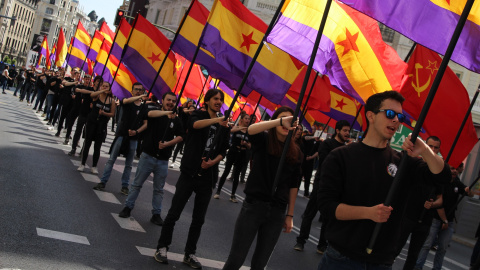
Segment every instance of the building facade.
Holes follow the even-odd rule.
[[[0,14],[9,17],[15,16],[17,20],[14,26],[12,27],[10,19],[4,18],[0,19],[0,52],[2,61],[7,57],[11,59],[11,63],[17,65],[25,65],[27,54],[31,47],[31,38],[32,30],[35,20],[35,14],[37,7],[37,0],[2,0],[0,6]]]
[[[80,20],[83,25],[92,37],[97,26],[96,22],[92,21],[77,0],[42,0],[38,2],[38,6],[36,14],[36,22],[32,31],[33,33],[31,40],[32,42],[38,38],[47,35],[49,47],[52,48],[57,41],[60,28],[63,28],[68,45],[75,32],[78,21]]]

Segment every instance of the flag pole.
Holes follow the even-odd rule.
[[[350,126],[350,129],[352,129],[354,124],[356,123],[354,122],[356,122],[360,112],[362,109],[363,108],[363,104],[362,103],[357,111],[356,115]]]
[[[462,194],[460,198],[458,200],[455,205],[455,207],[451,208],[447,214],[448,217],[452,212],[456,210],[458,205],[462,201],[465,196],[465,194]],[[473,188],[480,179],[480,173],[479,175],[472,183],[469,187],[469,191]]]
[[[437,91],[444,73],[446,69],[467,19],[474,2],[474,0],[468,0],[458,22],[442,61],[431,87],[430,91],[427,97],[412,134],[411,135],[411,141],[415,143],[433,100],[434,97]],[[398,169],[384,203],[385,206],[390,206],[397,191],[399,184],[399,179],[403,178],[406,171],[407,159],[407,155],[404,150],[402,156]],[[367,254],[371,254],[383,223],[377,223],[373,232],[366,250]]]
[[[417,43],[415,41],[412,46],[404,60],[404,62],[408,62],[409,59],[413,52],[416,47]]]
[[[478,88],[479,89],[477,89],[468,109],[462,122],[454,140],[447,156],[445,160],[448,164],[448,162],[450,159],[456,145],[464,127],[470,115],[472,109],[476,100],[478,97],[480,90],[480,84]]]
[[[92,70],[94,70],[96,66],[96,65],[98,62],[96,59],[93,67]],[[105,36],[102,42],[102,46],[105,40]],[[93,72],[92,76],[96,73],[94,72]],[[92,41],[93,43],[93,40]],[[112,46],[113,48],[113,45]],[[97,56],[98,58],[98,55]]]
[[[162,62],[154,79],[150,88],[150,90],[152,90],[155,84],[166,61],[167,60],[172,48],[175,43],[178,36],[182,28],[185,21],[188,16],[193,4],[196,0],[192,0],[190,5],[182,19],[176,33],[170,45]],[[184,82],[184,86],[185,86],[192,68],[194,64],[194,60],[192,58],[191,64],[188,71]],[[183,94],[184,87],[182,87],[182,89],[178,97],[177,102],[174,108],[174,112],[175,111],[177,106],[178,106],[182,92]],[[194,59],[196,58],[196,54],[195,53]],[[198,51],[195,52],[198,53]]]
[[[80,69],[81,73],[83,70],[83,68],[86,61],[88,57],[88,55],[91,49],[92,43],[93,45],[93,37],[90,43],[89,47],[87,51],[87,53]],[[88,71],[88,68],[87,69]]]
[[[319,28],[317,35],[312,51],[308,67],[306,71],[305,77],[297,103],[294,114],[293,115],[292,124],[297,120],[297,116],[299,112],[308,83],[308,82],[317,53],[323,32],[326,22],[332,1],[333,0],[327,0],[325,9]],[[275,194],[282,170],[291,141],[293,134],[293,130],[290,130],[285,141],[285,143],[279,163],[276,173],[274,183],[272,189],[272,195]]]
[[[129,36],[125,45],[124,46],[121,56],[120,60],[119,58],[119,63],[116,70],[112,80],[112,82],[110,85],[110,90],[113,83],[114,82],[121,65],[122,65],[122,61],[124,56],[126,52],[126,49],[128,45],[131,38],[132,34],[137,22],[138,16],[138,14],[133,23],[132,28],[129,34]],[[113,47],[113,45],[112,43],[112,48],[109,50],[112,51]],[[150,91],[152,90],[150,89],[149,89]],[[108,62],[108,57],[107,60]]]
[[[74,44],[76,34],[78,29],[78,25],[80,22],[80,18],[76,26],[76,28],[74,32],[73,40],[71,46],[72,49]],[[71,53],[71,52],[72,51],[68,52],[68,47],[67,49],[68,55],[68,59],[65,60],[65,61],[67,64],[68,66],[68,61],[70,57]],[[57,44],[58,42],[58,36],[57,38]]]
[[[119,30],[120,31],[122,23],[125,20],[121,20],[119,24],[118,28],[116,32],[113,40],[112,43],[111,47],[108,53],[106,61],[102,70],[101,76],[102,78],[105,71],[107,64],[109,60],[109,58],[113,49],[113,47],[115,43]],[[121,62],[122,61],[119,61],[119,66]],[[123,50],[122,52],[122,58],[123,56]],[[105,41],[105,36],[104,39]],[[102,44],[103,46],[103,41]],[[124,46],[125,48],[125,45]]]
[[[308,112],[308,108],[307,105],[309,101],[310,97],[316,83],[317,79],[319,75],[319,72],[316,72],[316,75],[313,81],[313,83],[310,90],[304,105],[303,111],[300,118],[299,123],[302,123],[303,119],[304,119],[307,112]]]
[[[328,121],[327,122],[321,132],[319,136],[320,139],[326,129],[328,128],[328,125],[330,121],[332,118],[333,117],[329,117]]]
[[[183,73],[183,71],[187,60],[186,58],[182,66],[180,73],[180,79]],[[177,82],[176,84],[173,92],[175,93],[178,86],[180,82],[179,78],[178,80],[177,78]]]

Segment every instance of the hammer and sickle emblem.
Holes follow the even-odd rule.
[[[412,86],[417,93],[418,93],[418,97],[420,97],[420,93],[426,90],[430,84],[431,77],[431,73],[429,76],[428,80],[424,85],[420,85],[418,70],[423,68],[423,67],[420,63],[416,63],[415,65],[416,75],[416,83],[415,85],[412,79],[412,83],[411,81]],[[413,75],[414,74],[409,74],[409,77],[412,77]]]
[[[176,61],[175,69],[176,67],[176,69],[180,69],[182,65],[183,64],[179,61]]]

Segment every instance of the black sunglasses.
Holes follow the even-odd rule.
[[[405,121],[406,117],[403,113],[398,113],[393,110],[389,109],[385,109],[387,110],[378,110],[377,113],[380,112],[385,112],[387,118],[390,119],[394,119],[396,115],[397,117],[399,122],[402,123]]]

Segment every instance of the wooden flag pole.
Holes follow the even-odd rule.
[[[433,83],[411,136],[411,141],[415,143],[433,100],[434,97],[437,91],[444,73],[448,65],[448,63],[452,55],[459,38],[467,19],[474,2],[474,0],[468,0],[453,34],[452,37]],[[394,178],[391,186],[384,203],[385,206],[390,206],[397,191],[399,185],[400,179],[404,178],[404,175],[407,169],[406,167],[407,163],[407,154],[404,150],[398,170]],[[373,232],[366,250],[367,254],[371,254],[383,223],[377,223]]]

